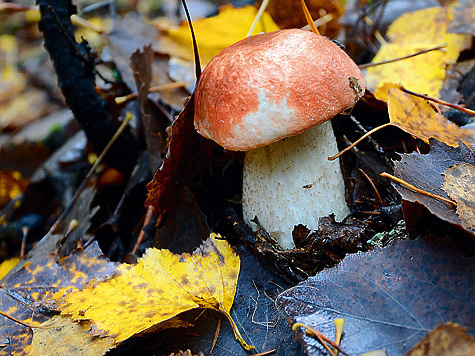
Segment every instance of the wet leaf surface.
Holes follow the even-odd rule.
[[[434,139],[430,139],[430,153],[426,154],[420,154],[416,153],[408,154],[403,154],[401,161],[395,161],[395,175],[399,178],[422,190],[441,196],[445,198],[449,198],[447,194],[442,188],[444,180],[443,173],[449,168],[456,164],[465,163],[475,165],[475,154],[461,142],[459,147],[452,147]],[[442,219],[460,227],[464,228],[454,206],[437,199],[418,193],[395,183],[395,187],[405,201],[413,203],[417,202],[425,207],[433,214]],[[405,215],[409,213],[406,210]]]
[[[86,253],[81,250],[75,251],[61,262],[56,263],[53,255],[49,254],[36,263],[27,262],[22,268],[5,279],[0,290],[0,310],[20,320],[37,325],[49,319],[54,313],[56,305],[50,297],[62,288],[80,288],[92,278],[102,278],[112,276],[116,268],[114,264],[101,257],[102,253],[94,243]],[[7,346],[0,349],[0,355],[27,355],[32,336],[32,329],[2,317],[3,321],[0,331],[0,340],[6,340]]]
[[[304,282],[284,292],[278,297],[277,302],[294,321],[310,325],[332,339],[335,332],[333,322],[336,318],[345,318],[345,329],[341,347],[347,352],[353,355],[378,349],[386,349],[389,355],[401,355],[410,350],[425,334],[438,325],[447,321],[457,322],[467,328],[469,334],[475,334],[475,324],[473,318],[475,310],[475,297],[473,281],[475,277],[475,246],[472,240],[449,236],[445,236],[439,240],[401,240],[383,249],[378,248],[370,252],[351,255],[336,267],[326,270]],[[316,340],[297,330],[297,337],[304,346],[309,355],[322,355],[320,346]]]

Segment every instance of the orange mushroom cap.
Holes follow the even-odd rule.
[[[363,94],[365,89],[363,77],[358,67],[347,54],[328,38],[309,31],[297,29],[289,29],[248,37],[228,47],[218,54],[207,66],[199,79],[195,93],[195,128],[203,136],[230,150],[245,151],[264,146],[286,137],[296,135],[314,126],[331,119],[348,108],[352,107]]]

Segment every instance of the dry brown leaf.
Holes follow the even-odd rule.
[[[457,214],[460,218],[463,226],[470,229],[475,230],[475,193],[474,189],[475,185],[475,166],[468,163],[463,163],[454,165],[443,172],[445,179],[442,188],[449,196],[452,199],[457,203]]]
[[[433,106],[425,100],[406,93],[397,88],[391,88],[388,93],[388,108],[391,124],[427,142],[432,137],[453,147],[458,147],[458,140],[460,140],[470,147],[475,147],[474,133],[470,130],[464,129],[452,123],[443,116],[435,111]]]

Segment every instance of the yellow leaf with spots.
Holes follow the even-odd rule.
[[[419,51],[446,44],[443,49],[429,52],[407,59],[368,68],[365,77],[366,86],[374,92],[376,97],[381,99],[385,97],[383,85],[387,83],[401,84],[409,90],[422,93],[437,98],[445,78],[447,65],[455,63],[461,51],[471,46],[471,36],[462,34],[446,33],[447,28],[453,16],[453,8],[439,7],[433,7],[408,13],[395,20],[390,26],[387,32],[388,43],[383,44],[372,62],[379,62],[413,54]]]
[[[229,314],[234,299],[240,267],[240,260],[228,243],[213,235],[191,254],[176,255],[168,250],[148,249],[136,265],[120,265],[114,277],[106,281],[90,283],[82,290],[67,294],[64,298],[60,298],[60,307],[62,314],[70,314],[74,321],[91,321],[93,336],[114,336],[116,344],[151,327],[166,321],[180,313],[195,308],[209,308],[222,312],[232,324],[236,337],[244,347],[251,348],[245,344]]]
[[[4,261],[0,264],[0,280],[20,261],[20,258],[18,257],[14,257]]]
[[[257,9],[251,5],[240,8],[235,8],[231,6],[223,6],[217,16],[201,19],[193,22],[193,26],[195,33],[199,51],[200,58],[203,65],[207,64],[210,60],[222,50],[232,44],[246,37],[257,13]],[[165,53],[191,61],[193,60],[193,50],[191,37],[188,23],[185,22],[177,28],[165,30],[163,38],[161,38],[161,46],[160,50]],[[252,34],[279,30],[279,28],[272,19],[269,14],[264,13]]]
[[[80,249],[73,251],[71,255],[57,262],[54,255],[46,255],[43,259],[36,263],[27,262],[23,267],[14,273],[9,275],[4,279],[0,289],[0,310],[8,315],[28,324],[38,325],[50,319],[50,312],[56,308],[56,303],[50,298],[59,291],[74,290],[81,287],[92,278],[111,278],[116,268],[116,264],[110,262],[104,258],[97,244],[93,244],[85,251]],[[0,349],[0,355],[28,355],[33,333],[30,328],[15,322],[1,315],[0,340],[8,340],[8,344]]]
[[[388,93],[388,108],[391,125],[396,126],[410,134],[423,140],[429,143],[429,138],[432,137],[449,145],[454,147],[458,147],[458,140],[460,140],[470,147],[475,147],[474,132],[470,130],[461,128],[448,120],[442,115],[436,112],[433,106],[425,100],[406,93],[396,88],[391,88]]]

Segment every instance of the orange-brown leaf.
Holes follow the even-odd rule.
[[[472,131],[461,128],[447,120],[444,116],[436,112],[433,106],[425,100],[403,92],[399,89],[391,88],[388,94],[388,107],[391,124],[396,126],[414,136],[428,142],[430,137],[432,137],[449,145],[454,147],[458,147],[458,140],[462,141],[470,147],[474,147],[475,143]]]

